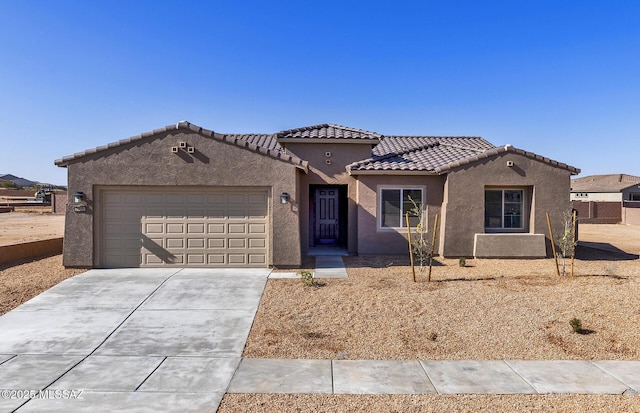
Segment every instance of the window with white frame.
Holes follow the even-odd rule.
[[[520,230],[524,229],[524,189],[485,189],[485,229],[490,230]]]
[[[380,217],[379,224],[381,228],[406,228],[406,214],[409,213],[409,223],[413,228],[419,223],[419,218],[416,209],[421,211],[423,203],[423,189],[419,188],[382,188],[379,193]]]

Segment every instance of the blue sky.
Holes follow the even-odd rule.
[[[0,1],[0,102],[0,172],[57,184],[66,184],[66,170],[52,165],[57,158],[185,120],[219,132],[269,132],[321,123],[335,123],[388,134],[482,136],[496,145],[509,144],[582,168],[582,174],[621,173],[640,175],[640,24],[640,2],[566,1],[427,1],[405,2],[337,1],[331,2],[271,1],[5,1]]]

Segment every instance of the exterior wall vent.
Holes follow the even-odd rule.
[[[192,154],[193,153],[195,152],[195,148],[191,146],[190,146],[187,148],[187,152]]]
[[[178,153],[179,149],[177,146],[173,146],[172,148],[171,146],[171,152],[174,153]]]
[[[187,147],[187,143],[185,142],[181,142],[183,141],[179,142],[179,147],[181,148],[185,148]]]

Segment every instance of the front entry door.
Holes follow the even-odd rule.
[[[339,236],[338,203],[338,188],[317,188],[315,192],[315,245],[337,245]]]

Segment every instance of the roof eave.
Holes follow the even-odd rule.
[[[435,168],[435,171],[439,174],[447,173],[454,169],[475,163],[481,160],[488,159],[509,152],[518,154],[547,164],[555,167],[569,171],[571,175],[576,175],[580,173],[580,169],[574,167],[531,152],[516,148],[510,145],[505,145],[486,150],[476,155],[455,161],[441,167]]]

